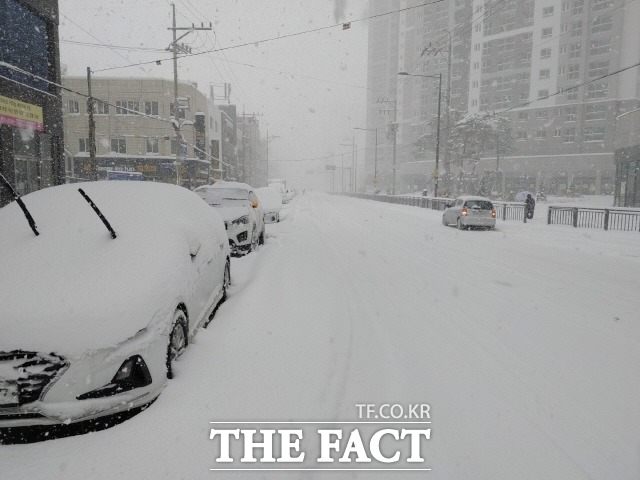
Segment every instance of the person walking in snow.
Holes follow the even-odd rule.
[[[535,205],[535,201],[532,196],[531,194],[528,194],[525,200],[525,215],[527,219],[532,219],[534,214]]]

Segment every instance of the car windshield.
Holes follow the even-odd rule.
[[[238,188],[213,188],[208,190],[226,200],[248,200],[248,191]]]
[[[468,200],[465,202],[465,206],[469,208],[472,208],[485,210],[489,210],[493,209],[493,206],[491,202],[484,200]]]

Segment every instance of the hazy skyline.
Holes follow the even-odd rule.
[[[231,103],[237,105],[239,112],[256,113],[261,125],[261,134],[280,137],[270,143],[270,172],[299,178],[299,182],[320,187],[325,185],[324,160],[301,161],[333,154],[350,154],[351,147],[340,146],[352,139],[353,127],[365,127],[366,95],[367,21],[356,21],[347,30],[336,24],[367,18],[368,2],[364,0],[273,0],[267,3],[260,0],[238,0],[213,4],[204,0],[176,0],[177,27],[212,23],[213,31],[192,32],[181,41],[189,45],[194,53],[217,51],[179,59],[178,79],[197,82],[199,90],[208,95],[212,83],[217,96],[223,96],[223,83],[231,83]],[[157,0],[129,6],[124,1],[60,0],[61,62],[65,65],[68,75],[86,75],[87,66],[98,76],[173,78],[171,55],[166,49],[171,41],[171,2]],[[364,136],[358,141],[364,146]],[[313,169],[315,175],[306,174]]]

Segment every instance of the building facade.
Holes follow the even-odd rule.
[[[432,77],[442,75],[441,114],[441,146],[453,127],[447,124],[450,109],[468,113],[506,116],[510,121],[514,149],[498,159],[495,151],[489,151],[478,161],[452,165],[445,147],[440,154],[440,174],[450,173],[455,178],[479,177],[485,172],[495,172],[502,184],[497,187],[502,193],[522,189],[532,189],[543,185],[556,193],[614,193],[616,124],[621,115],[640,106],[639,68],[624,69],[640,62],[640,31],[636,25],[640,12],[640,4],[621,0],[451,0],[422,6],[415,0],[371,1],[371,12],[402,10],[372,24],[369,45],[369,106],[367,123],[370,129],[392,121],[381,117],[375,101],[385,95],[396,102],[397,134],[396,141],[397,171],[399,190],[423,187],[431,182],[435,166],[435,151],[418,158],[412,148],[419,136],[434,128],[438,108],[438,81]],[[373,155],[367,150],[367,175],[371,173]],[[389,149],[385,147],[383,163],[389,165]],[[409,76],[391,78],[404,70]]]
[[[46,0],[0,0],[0,92],[0,172],[20,195],[64,182],[63,138],[61,100],[58,31],[58,2]],[[0,186],[0,208],[12,199],[7,188]]]
[[[146,180],[176,183],[192,189],[222,178],[223,171],[220,159],[222,123],[222,111],[191,82],[180,82],[178,88],[178,117],[180,140],[172,119],[176,110],[173,104],[173,83],[169,80],[154,78],[107,78],[93,77],[91,81],[94,104],[97,179],[106,179],[109,171],[126,171],[141,172]],[[90,145],[87,77],[63,77],[63,83],[66,89],[63,94],[64,128],[66,136],[66,174],[69,181],[91,180],[94,166],[90,158]]]

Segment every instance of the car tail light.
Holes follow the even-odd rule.
[[[468,212],[467,207],[463,207],[461,211],[461,215],[463,216],[467,216],[468,214]]]
[[[492,218],[496,218],[496,210],[494,207],[491,211],[491,214]]]

